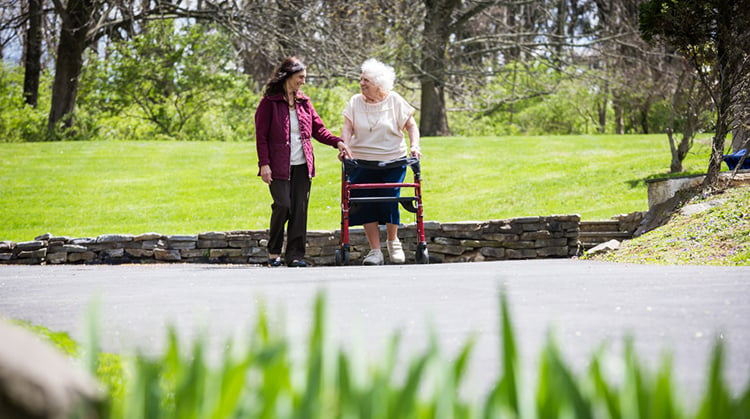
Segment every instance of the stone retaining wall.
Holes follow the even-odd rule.
[[[650,209],[660,204],[665,202],[675,196],[677,192],[689,189],[693,189],[701,186],[705,178],[705,175],[690,175],[664,179],[652,179],[646,180],[648,188],[648,204]],[[720,181],[725,182],[730,186],[737,187],[737,186],[750,185],[750,170],[740,170],[734,177],[731,172],[720,172],[719,177]]]
[[[138,235],[120,234],[109,234],[91,238],[74,238],[45,234],[25,242],[0,241],[0,264],[76,264],[174,263],[264,264],[267,259],[267,230],[246,230],[244,231],[210,232],[194,235],[167,235],[148,233]],[[431,263],[466,262],[492,260],[551,258],[567,258],[579,253],[580,218],[577,214],[545,217],[529,217],[500,220],[447,223],[425,222],[425,232]],[[314,265],[334,265],[340,231],[309,231],[306,260]],[[369,249],[363,230],[353,227],[350,231],[351,254],[349,264],[360,264],[363,256]],[[414,263],[417,240],[416,226],[412,224],[400,228],[399,236],[407,256],[407,263]],[[385,244],[385,232],[381,230],[381,240]]]

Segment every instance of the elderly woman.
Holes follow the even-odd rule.
[[[379,162],[397,159],[409,154],[420,159],[419,132],[414,117],[415,109],[403,98],[392,90],[395,79],[395,73],[393,68],[374,59],[369,59],[362,63],[360,81],[361,93],[355,95],[349,100],[343,113],[345,119],[341,137],[348,146],[354,159]],[[397,236],[400,220],[398,202],[361,204],[350,213],[350,225],[363,225],[371,249],[364,259],[363,265],[382,265],[384,261],[380,239],[379,225],[386,225],[387,247],[391,263],[399,264],[405,262],[405,256],[400,242]],[[407,167],[403,166],[392,169],[381,170],[358,167],[350,175],[351,183],[402,183],[405,177]],[[399,190],[371,190],[352,190],[352,196],[397,195]],[[408,149],[404,136],[405,131],[410,139]]]
[[[285,262],[290,267],[306,267],[305,255],[307,218],[311,180],[315,174],[314,158],[311,137],[329,146],[337,147],[343,156],[349,156],[348,148],[341,138],[334,136],[324,125],[307,96],[300,90],[306,81],[306,69],[302,62],[294,57],[289,57],[279,65],[266,85],[255,114],[256,132],[256,145],[260,177],[268,185],[273,202],[268,241],[269,266],[276,267],[282,264],[281,256],[285,226],[288,222]]]

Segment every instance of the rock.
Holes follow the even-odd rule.
[[[615,251],[619,249],[621,244],[620,241],[614,239],[597,245],[586,252],[587,254],[591,255],[609,253],[607,252]]]
[[[689,216],[703,212],[720,205],[724,204],[727,201],[724,199],[718,199],[696,204],[686,205],[681,208],[679,212],[683,215]]]
[[[505,257],[505,249],[501,248],[491,247],[484,247],[480,249],[480,254],[485,257],[490,259],[497,260],[501,259]]]
[[[197,243],[197,247],[201,249],[218,248],[223,248],[228,246],[227,240],[223,239],[199,239]]]
[[[60,245],[68,243],[70,241],[70,237],[64,236],[54,236],[49,238],[48,242],[50,245],[55,244],[60,244]]]
[[[21,251],[31,251],[38,250],[44,247],[45,243],[43,241],[36,240],[32,241],[19,242],[16,244],[16,248]]]
[[[180,251],[175,249],[153,249],[155,260],[168,261],[177,261],[181,260]]]
[[[72,364],[68,358],[30,332],[0,319],[0,341],[4,342],[0,347],[0,414],[0,418],[28,419],[35,418],[61,419],[70,417],[76,408],[78,413],[82,413],[79,417],[98,418],[98,408],[105,398],[94,378]]]
[[[66,262],[67,262],[67,255],[69,255],[65,252],[57,252],[53,253],[49,253],[46,255],[46,259],[47,263],[54,264],[62,264]]]
[[[206,232],[198,235],[198,239],[201,240],[225,240],[227,235],[225,232]]]
[[[170,241],[170,243],[169,247],[172,249],[178,250],[191,249],[195,249],[197,245],[197,241]]]
[[[89,251],[84,252],[76,253],[68,253],[68,262],[74,263],[79,262],[89,263],[93,261],[96,257],[96,253]]]
[[[127,234],[104,234],[106,235],[101,235],[97,237],[96,242],[99,243],[110,243],[125,242],[129,242],[133,241],[133,235]],[[73,244],[78,244],[77,242]]]
[[[168,235],[167,238],[170,242],[197,242],[198,238],[198,235],[185,235],[178,234],[174,235]]]
[[[86,245],[95,244],[97,239],[89,237],[84,237],[86,238],[74,238],[70,240],[71,245],[72,244],[79,245]]]
[[[163,238],[165,237],[161,234],[153,232],[147,232],[149,233],[144,233],[137,235],[134,237],[134,241],[140,241],[138,242],[147,241],[155,241]]]

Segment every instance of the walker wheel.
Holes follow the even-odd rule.
[[[417,247],[417,249],[415,253],[415,259],[417,264],[428,264],[429,262],[429,257],[426,243],[419,243]]]
[[[347,264],[349,260],[350,252],[350,251],[346,249],[337,249],[335,252],[335,262],[336,266],[342,266]]]

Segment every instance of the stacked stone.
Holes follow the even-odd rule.
[[[339,231],[332,232],[328,231],[319,230],[317,231],[307,231],[306,257],[313,265],[326,266],[335,265],[335,253],[339,246]]]
[[[6,241],[0,242],[0,263],[27,264],[40,264],[45,260],[47,253],[46,243],[43,240],[36,240],[15,243],[15,242]]]
[[[98,264],[143,263],[205,263],[262,264],[267,261],[267,230],[241,230],[225,232],[208,232],[196,235],[164,235],[157,233],[146,233],[138,235],[109,234],[91,238],[73,238],[45,234],[27,242],[0,242],[0,264],[56,264],[75,263]],[[500,220],[448,223],[424,222],[425,233],[431,263],[470,262],[493,260],[549,258],[564,258],[576,255],[579,244],[580,218],[577,214],[545,217],[529,217]],[[339,247],[340,231],[308,231],[306,259],[314,266],[334,265],[336,251]],[[349,264],[358,264],[370,249],[362,227],[349,230],[351,250],[349,256]],[[408,263],[414,263],[418,241],[416,224],[401,227],[399,234]],[[381,243],[385,249],[385,230],[381,229]]]
[[[472,262],[515,259],[564,258],[577,255],[579,244],[578,240],[580,219],[579,215],[563,215],[559,216],[514,218],[505,220],[474,221],[451,223],[425,222],[424,229],[431,263]],[[333,265],[340,232],[317,232],[319,236],[312,238],[308,233],[308,254],[315,265]],[[351,228],[350,233],[350,247],[349,263],[355,265],[360,263],[370,249],[362,228]],[[417,229],[415,223],[400,228],[399,237],[405,252],[407,263],[415,263],[417,246]],[[385,247],[385,230],[381,227],[381,242],[387,263],[388,259]]]
[[[48,233],[37,237],[32,241],[15,243],[8,241],[0,242],[0,263],[13,264],[60,264],[71,263],[104,264],[179,262],[196,263],[263,263],[267,260],[266,245],[267,231],[232,231],[228,232],[209,232],[196,235],[164,235],[157,233],[146,233],[138,235],[118,234],[101,235],[95,238],[73,238],[62,236],[53,236]]]
[[[643,221],[647,214],[646,210],[641,212],[634,212],[626,214],[620,214],[611,218],[619,222],[619,231],[623,231],[631,233],[635,232],[637,228]]]
[[[450,223],[425,223],[425,231],[428,238],[428,249],[431,262],[445,263],[519,259],[558,258],[573,257],[577,252],[580,217],[576,215],[513,218],[505,220],[473,221]],[[405,249],[409,250],[406,257],[413,259],[416,249],[416,243],[413,239],[406,242],[402,239]],[[405,236],[416,236],[416,228],[410,225]]]

